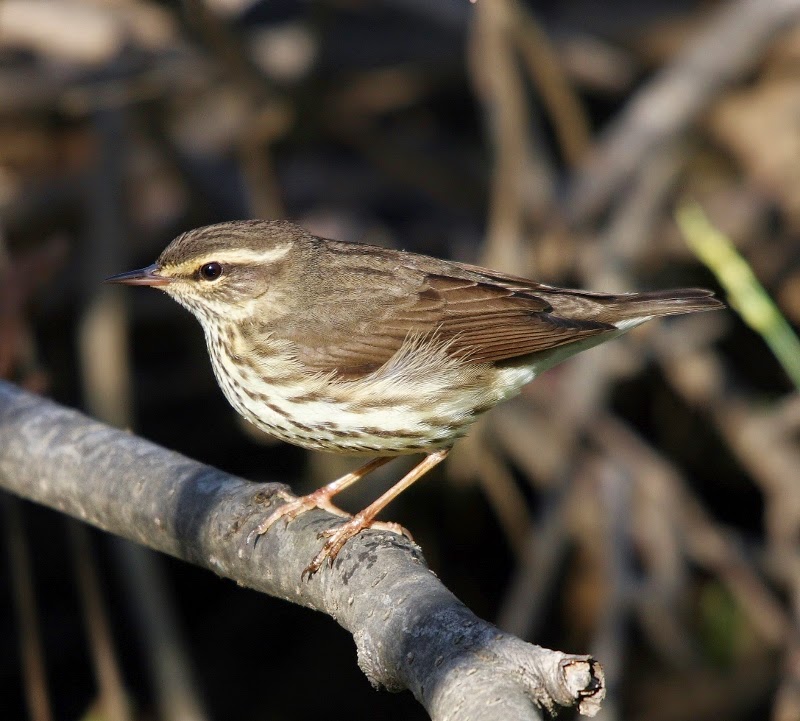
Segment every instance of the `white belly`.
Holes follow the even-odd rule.
[[[450,445],[484,412],[502,400],[516,394],[523,385],[534,378],[532,368],[494,368],[489,365],[468,366],[461,361],[424,347],[414,346],[402,350],[380,369],[358,380],[344,380],[332,374],[305,373],[290,357],[270,358],[263,371],[228,358],[217,338],[207,337],[216,379],[228,400],[241,415],[265,432],[291,443],[310,448],[350,454],[377,455],[395,455],[423,452]]]

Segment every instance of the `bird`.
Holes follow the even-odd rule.
[[[724,308],[710,290],[695,288],[617,294],[556,287],[490,269],[394,249],[321,238],[286,220],[241,220],[192,229],[173,239],[153,265],[109,277],[106,282],[159,288],[192,313],[202,326],[215,377],[224,395],[239,414],[269,435],[306,448],[371,458],[363,466],[302,497],[284,496],[285,501],[249,534],[247,542],[256,540],[282,518],[286,523],[312,508],[322,508],[348,519],[320,534],[327,540],[303,573],[310,577],[327,561],[330,566],[346,542],[376,522],[376,516],[387,504],[443,460],[457,440],[489,409],[518,393],[539,374],[576,353],[604,343],[653,318]],[[374,502],[352,516],[333,505],[332,498],[396,456],[422,453],[422,460]]]

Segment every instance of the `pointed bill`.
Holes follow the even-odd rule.
[[[160,269],[157,263],[143,268],[118,274],[105,279],[105,283],[115,283],[129,285],[160,286],[164,286],[172,283],[172,278],[158,274]]]

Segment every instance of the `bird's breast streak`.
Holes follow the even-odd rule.
[[[526,368],[492,369],[493,381],[488,387],[462,375],[456,361],[437,362],[423,352],[400,363],[386,364],[385,369],[355,381],[337,379],[333,374],[297,373],[297,362],[276,352],[264,363],[264,348],[260,349],[258,364],[252,361],[252,355],[229,356],[226,345],[214,330],[206,336],[216,378],[227,399],[240,414],[262,430],[283,440],[310,448],[359,455],[396,455],[428,451],[439,446],[449,446],[484,412],[501,400],[512,395],[533,378],[533,372]],[[416,382],[416,393],[407,384],[405,375],[417,375],[418,370],[405,365],[424,361],[429,365],[424,381]]]

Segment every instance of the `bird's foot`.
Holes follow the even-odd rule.
[[[372,521],[368,528],[379,530],[388,531],[406,537],[409,541],[414,542],[414,538],[409,530],[400,524],[395,522]]]
[[[278,520],[283,519],[286,525],[300,515],[315,508],[319,508],[341,517],[351,516],[333,504],[330,499],[330,493],[325,493],[327,489],[323,488],[302,497],[295,497],[285,492],[280,492],[281,497],[287,501],[273,512],[265,519],[248,535],[246,543],[249,544],[268,531]]]
[[[319,570],[326,560],[331,568],[336,557],[348,540],[354,537],[364,530],[370,528],[384,530],[404,536],[413,542],[413,538],[408,530],[398,523],[375,521],[366,514],[362,512],[354,515],[349,521],[330,529],[320,532],[319,537],[328,539],[322,548],[308,566],[303,570],[302,577],[308,579]]]

